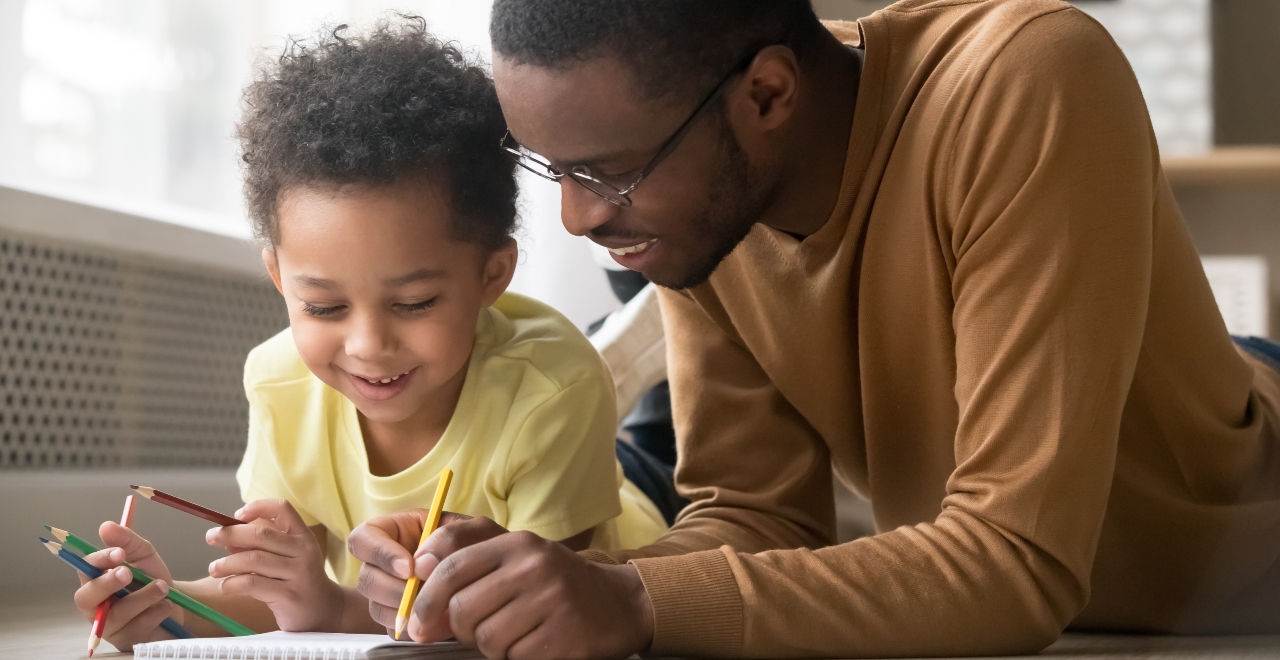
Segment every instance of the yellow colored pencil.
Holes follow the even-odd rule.
[[[418,546],[421,546],[438,526],[441,518],[445,501],[453,475],[451,469],[445,468],[441,473],[438,486],[421,535]],[[407,582],[397,614],[395,633],[395,639],[400,640],[409,620],[412,605],[418,594],[422,581],[413,573],[411,563],[411,574]]]

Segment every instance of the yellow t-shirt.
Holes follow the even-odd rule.
[[[282,498],[292,503],[308,525],[323,525],[327,531],[326,554],[332,578],[344,585],[355,586],[361,564],[346,552],[346,538],[354,527],[373,517],[430,504],[441,470],[447,466],[456,473],[445,506],[450,511],[491,518],[510,530],[529,530],[547,538],[560,540],[594,527],[593,549],[635,548],[652,542],[667,528],[654,504],[624,477],[615,457],[616,416],[612,383],[600,356],[575,327],[551,307],[509,292],[481,313],[465,382],[453,417],[436,446],[413,466],[388,477],[370,473],[356,407],[345,397],[316,378],[302,362],[288,329],[254,349],[247,358],[244,381],[251,410],[248,444],[237,478],[243,499]]]

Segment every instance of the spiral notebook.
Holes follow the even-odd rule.
[[[462,646],[454,642],[423,644],[391,641],[386,635],[368,635],[325,633],[298,633],[273,632],[265,634],[241,637],[171,640],[134,645],[134,659],[190,660],[215,658],[219,660],[251,660],[269,658],[273,660],[466,660],[484,658],[478,650]]]

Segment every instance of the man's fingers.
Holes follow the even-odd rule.
[[[364,563],[375,567],[390,575],[406,580],[410,575],[412,560],[411,551],[401,543],[399,534],[404,531],[395,519],[404,517],[394,514],[376,518],[356,527],[348,537],[348,549],[351,555]]]
[[[369,564],[365,564],[361,569],[357,584],[357,591],[369,601],[391,607],[396,607],[400,601],[405,587],[406,581],[389,574],[382,570]]]
[[[478,517],[479,518],[460,519],[437,528],[415,552],[415,558],[430,554],[439,560],[443,560],[459,550],[472,546],[508,533],[507,530],[488,518]],[[426,579],[427,575],[419,575],[421,579]]]
[[[369,606],[370,617],[377,623],[389,629],[390,633],[394,633],[395,622],[397,614],[396,608],[378,603],[370,601]]]
[[[508,555],[520,556],[529,552],[537,545],[546,541],[532,533],[522,531],[503,535],[490,541],[461,549],[442,560],[425,581],[414,606],[413,613],[420,621],[430,624],[445,615],[455,594],[501,567]],[[509,585],[517,583],[513,580]]]
[[[78,610],[89,620],[93,619],[97,606],[102,602],[127,585],[132,581],[132,574],[125,568],[120,567],[107,571],[101,576],[92,580],[84,581],[79,589],[74,593],[74,601]]]
[[[511,659],[518,657],[517,650],[524,641],[537,634],[541,627],[543,612],[535,611],[528,607],[512,607],[503,608],[487,618],[475,629],[473,645],[489,658],[500,657]],[[544,653],[537,657],[549,657]]]
[[[250,550],[264,550],[279,555],[292,558],[300,556],[306,546],[296,538],[267,524],[251,523],[210,529],[206,534],[206,542],[210,545],[229,548],[234,547],[241,551]]]
[[[291,503],[283,499],[261,499],[249,502],[234,514],[236,518],[247,523],[263,518],[273,520],[275,527],[288,534],[295,534],[306,530],[307,526]]]
[[[509,570],[499,569],[464,587],[449,599],[446,619],[448,628],[460,642],[479,647],[475,633],[482,623],[497,616],[499,611],[516,599],[521,583]],[[503,654],[490,654],[488,648],[480,647],[488,657],[499,657]],[[417,622],[416,618],[410,620],[410,627]],[[494,631],[488,631],[489,636],[493,637]],[[505,645],[497,649],[504,650]]]
[[[213,561],[208,568],[209,576],[215,578],[223,578],[250,573],[273,579],[286,579],[295,575],[298,571],[298,562],[291,561],[292,558],[260,550],[249,550]]]

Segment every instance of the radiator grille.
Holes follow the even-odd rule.
[[[250,349],[288,324],[282,301],[265,278],[0,230],[0,439],[0,469],[172,466],[235,466],[242,455],[247,428],[247,406],[241,387],[242,362]]]

